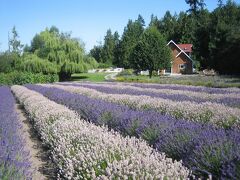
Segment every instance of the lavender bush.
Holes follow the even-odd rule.
[[[240,107],[240,99],[239,94],[234,93],[224,94],[214,94],[210,93],[198,92],[183,90],[161,89],[142,88],[128,85],[124,84],[115,84],[117,85],[109,84],[103,84],[81,83],[59,83],[59,84],[67,86],[85,87],[88,88],[94,89],[100,92],[111,94],[120,94],[139,95],[143,95],[165,99],[169,99],[173,101],[187,101],[199,103],[208,102],[223,104],[228,106],[235,107]]]
[[[41,85],[48,87],[56,87],[67,91],[85,95],[91,97],[108,101],[123,105],[126,105],[134,109],[138,109],[143,110],[147,109],[155,110],[161,113],[161,114],[165,114],[170,115],[178,119],[185,119],[190,121],[194,121],[208,123],[218,126],[226,128],[236,127],[240,127],[240,109],[236,108],[227,107],[223,105],[209,102],[202,103],[200,104],[187,101],[172,101],[168,99],[157,98],[153,98],[148,96],[140,95],[142,96],[119,94],[112,94],[102,93],[93,89],[89,88],[71,86],[51,85]]]
[[[75,112],[70,110],[63,106],[51,101],[40,94],[21,86],[13,86],[12,89],[16,96],[22,104],[35,124],[36,128],[42,136],[43,140],[49,145],[52,150],[53,158],[59,168],[59,171],[62,176],[67,179],[186,179],[190,174],[189,170],[182,165],[181,162],[174,161],[174,162],[163,154],[156,151],[148,146],[145,141],[136,139],[137,138],[123,137],[118,132],[110,131],[104,127],[99,127],[80,119],[80,118]]]
[[[124,134],[143,138],[148,141],[148,143],[158,148],[159,151],[164,152],[170,157],[178,160],[182,159],[185,165],[194,170],[194,172],[200,176],[202,176],[205,172],[212,175],[217,178],[230,176],[239,170],[239,161],[235,161],[236,165],[232,160],[239,159],[240,152],[239,149],[240,139],[239,141],[240,134],[239,130],[226,130],[210,125],[177,119],[170,116],[160,114],[154,111],[140,111],[131,109],[127,106],[120,105],[102,100],[90,98],[86,96],[79,94],[70,93],[60,89],[52,87],[48,87],[33,85],[26,85],[28,88],[39,92],[55,102],[62,104],[76,111],[86,119],[99,125],[105,124],[114,129],[119,131]],[[214,160],[209,159],[209,155],[203,149],[207,149],[207,145],[210,145],[209,152]],[[228,150],[227,151],[225,145],[226,139],[232,146],[227,146]],[[220,171],[215,171],[215,169],[220,169]],[[201,161],[198,159],[201,155]],[[217,148],[210,148],[212,147],[219,147]],[[199,171],[201,175],[198,174]]]
[[[168,84],[142,84],[132,83],[128,83],[128,84],[136,87],[147,88],[164,89],[181,90],[188,91],[199,92],[203,92],[211,94],[226,94],[233,93],[240,94],[240,92],[239,88],[215,88],[200,86],[192,86],[186,85]]]
[[[0,179],[30,179],[31,177],[30,165],[29,156],[29,152],[25,148],[25,143],[21,135],[21,126],[15,110],[15,101],[13,96],[9,88],[5,86],[1,86],[0,89]]]

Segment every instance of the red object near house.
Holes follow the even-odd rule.
[[[169,46],[172,51],[173,59],[172,63],[171,70],[169,70],[171,74],[192,74],[193,72],[193,61],[190,56],[192,52],[192,44],[177,44],[173,41],[171,40],[167,45]]]

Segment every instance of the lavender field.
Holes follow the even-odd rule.
[[[22,127],[17,116],[15,108],[15,100],[11,92],[10,88],[4,86],[0,86],[0,179],[27,179],[31,177],[30,165],[29,156],[29,152],[25,148],[25,142],[21,134],[21,129]]]
[[[42,143],[51,150],[51,158],[56,167],[59,178],[68,179],[182,179],[192,178],[240,179],[240,90],[236,88],[229,88],[223,89],[177,85],[137,84],[124,83],[65,83],[12,86],[11,90],[5,86],[0,88],[1,103],[0,110],[1,121],[0,126],[1,156],[0,177],[7,177],[8,170],[17,177],[31,177],[29,160],[24,154],[24,139],[17,133],[21,127],[14,109],[15,101],[13,95],[22,106],[34,128],[38,133]],[[14,149],[10,154],[8,148]],[[10,129],[9,123],[14,124]],[[14,137],[13,141],[8,139]],[[13,158],[17,158],[18,162]]]

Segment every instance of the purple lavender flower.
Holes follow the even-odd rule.
[[[157,92],[145,91],[140,91],[136,89],[126,88],[122,85],[123,88],[116,88],[119,86],[113,87],[115,86],[109,86],[104,84],[100,84],[94,85],[96,84],[80,83],[70,83],[72,84],[64,83],[60,83],[61,85],[68,86],[74,86],[78,87],[80,86],[88,88],[94,89],[100,92],[112,94],[122,94],[139,95],[143,95],[165,99],[169,99],[175,101],[187,101],[201,103],[206,102],[210,102],[222,104],[227,105],[233,107],[240,107],[240,98],[228,97],[223,97],[215,99],[204,98],[198,97],[199,98],[189,96],[185,94],[177,94],[179,93],[174,94],[170,94]],[[209,90],[205,90],[207,93],[211,94],[215,92],[219,92],[218,90],[214,89],[215,90],[211,90],[207,89]],[[134,87],[140,87],[144,89],[149,89],[143,85],[134,85]],[[172,88],[167,86],[159,86],[163,89]],[[189,90],[186,86],[185,89],[180,88],[180,90]],[[177,88],[173,86],[173,89],[178,90]],[[155,85],[149,85],[150,87],[154,86],[155,88]],[[226,91],[219,91],[225,93],[226,95]],[[195,89],[191,86],[190,90],[192,90],[191,88]],[[193,91],[196,92],[200,92],[198,91]]]
[[[126,135],[134,136],[142,138],[148,141],[148,143],[157,148],[161,152],[165,152],[170,157],[183,160],[184,165],[188,167],[201,177],[203,171],[213,175],[213,177],[219,178],[223,176],[227,177],[232,175],[238,164],[234,164],[233,160],[239,157],[240,134],[239,130],[231,129],[226,130],[212,126],[212,125],[178,119],[149,110],[143,111],[131,109],[130,107],[109,102],[103,100],[95,99],[79,94],[71,93],[57,88],[34,85],[26,85],[27,88],[37,91],[47,97],[51,100],[64,105],[77,112],[87,120],[98,125],[106,125]],[[229,171],[227,165],[231,161],[231,166],[235,166]],[[197,172],[201,172],[200,176]]]
[[[24,148],[25,143],[20,133],[21,126],[18,119],[15,109],[15,101],[13,96],[10,90],[10,88],[1,86],[0,89],[0,101],[1,99],[0,108],[0,179],[27,179],[31,177],[30,167],[29,154]]]
[[[226,94],[234,92],[235,93],[240,94],[240,91],[235,88],[214,88],[199,86],[201,87],[195,86],[178,85],[168,84],[142,84],[130,83],[128,84],[136,87],[147,88],[164,89],[182,90],[198,92],[205,92],[211,94]]]

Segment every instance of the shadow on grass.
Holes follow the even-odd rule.
[[[71,77],[71,80],[83,80],[89,78],[88,76],[75,76]]]

